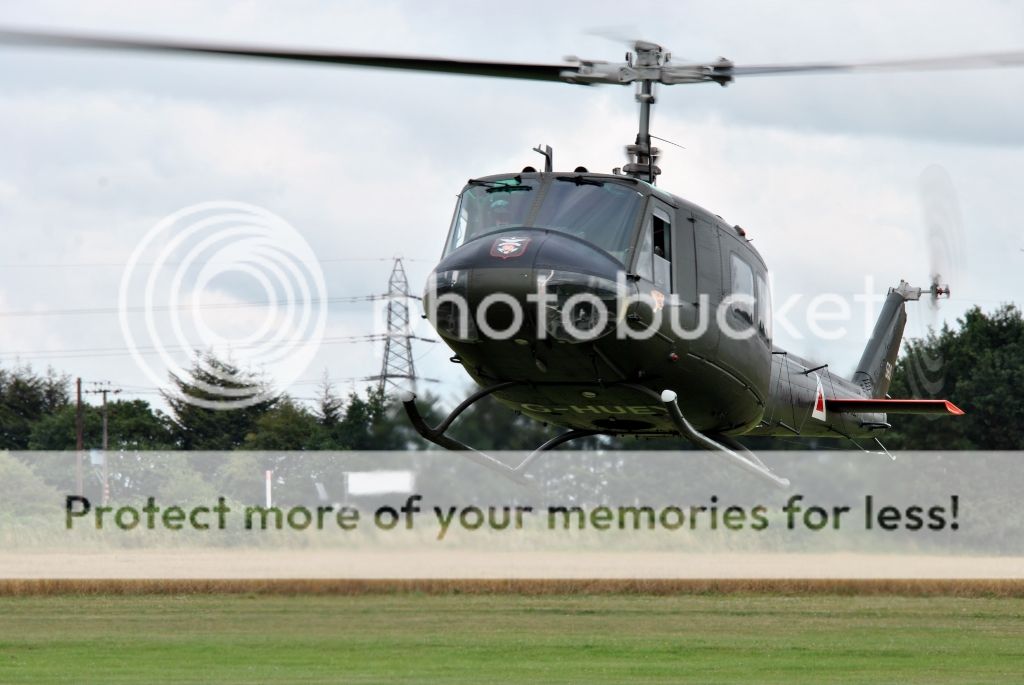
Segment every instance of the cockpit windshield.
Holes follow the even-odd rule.
[[[536,180],[522,179],[518,177],[493,181],[471,181],[460,197],[445,253],[446,254],[481,235],[506,227],[523,227],[539,194],[540,183]]]
[[[641,207],[642,194],[626,185],[578,176],[565,176],[547,180],[543,185],[536,179],[509,178],[492,181],[473,181],[461,195],[446,248],[445,254],[482,235],[507,227],[529,227],[550,229],[578,237],[596,245],[623,262],[627,262],[633,229]]]

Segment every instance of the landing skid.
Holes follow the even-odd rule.
[[[515,380],[486,387],[471,395],[461,403],[436,427],[430,427],[418,409],[414,394],[408,392],[402,400],[403,406],[415,430],[428,441],[450,450],[457,451],[473,461],[498,472],[516,482],[527,486],[533,483],[533,479],[524,472],[543,453],[574,439],[600,434],[600,431],[573,429],[552,438],[538,447],[516,466],[511,466],[485,453],[468,446],[445,434],[457,417],[477,401],[493,393],[518,384]]]
[[[467,409],[481,399],[496,392],[520,384],[516,381],[506,381],[486,387],[474,393],[456,407],[441,423],[434,427],[429,426],[417,407],[414,394],[408,393],[402,398],[402,404],[415,430],[425,439],[446,449],[457,451],[473,461],[497,472],[520,484],[529,485],[534,481],[524,472],[543,453],[574,439],[602,434],[601,431],[573,429],[552,438],[538,447],[516,466],[511,466],[481,451],[475,449],[447,435],[447,431],[458,417]],[[627,386],[656,398],[663,403],[679,434],[699,447],[722,454],[734,464],[783,488],[790,487],[790,481],[775,474],[753,453],[728,436],[719,435],[714,438],[699,431],[686,419],[678,405],[676,392],[664,390],[659,396],[647,387]]]

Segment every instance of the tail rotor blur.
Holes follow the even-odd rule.
[[[930,328],[936,325],[940,297],[950,298],[951,290],[950,283],[955,282],[961,288],[965,262],[963,222],[958,200],[951,178],[944,168],[933,164],[923,170],[919,178],[918,187],[927,250],[930,279]]]
[[[919,178],[918,189],[927,252],[930,281],[927,315],[920,319],[921,326],[917,337],[924,338],[936,334],[939,328],[940,299],[951,297],[951,283],[956,282],[958,289],[964,285],[966,257],[962,215],[952,180],[944,168],[933,164],[923,170]],[[914,397],[936,397],[945,390],[945,359],[922,346],[911,344],[907,351],[907,380]]]

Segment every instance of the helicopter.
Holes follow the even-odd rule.
[[[626,147],[628,163],[607,173],[555,170],[551,147],[536,147],[544,166],[470,179],[459,196],[439,264],[432,270],[423,299],[425,315],[479,389],[464,400],[437,426],[428,425],[411,393],[401,401],[416,432],[434,444],[459,452],[517,481],[528,482],[527,469],[541,454],[575,439],[593,436],[682,437],[779,486],[790,484],[738,441],[737,436],[828,437],[876,442],[889,429],[888,414],[961,415],[965,412],[946,399],[891,398],[888,392],[907,319],[906,302],[950,296],[950,288],[934,273],[929,287],[915,287],[904,281],[890,288],[854,373],[848,378],[774,345],[768,267],[743,228],[657,185],[659,150],[653,146],[650,125],[656,85],[729,84],[739,77],[810,73],[885,72],[1022,66],[1024,52],[850,63],[828,62],[740,66],[724,58],[708,62],[672,62],[671,54],[653,42],[636,41],[621,63],[572,58],[564,64],[511,63],[329,51],[311,51],[140,38],[0,30],[0,44],[26,46],[245,57],[577,84],[635,85],[639,114],[637,138]],[[468,407],[488,396],[537,421],[566,429],[513,466],[453,439],[446,431]]]

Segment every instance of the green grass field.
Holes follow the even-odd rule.
[[[0,597],[0,683],[517,683],[1004,683],[1024,681],[1024,599],[807,595],[594,595],[590,596],[428,595],[398,593],[348,596],[186,595]]]

